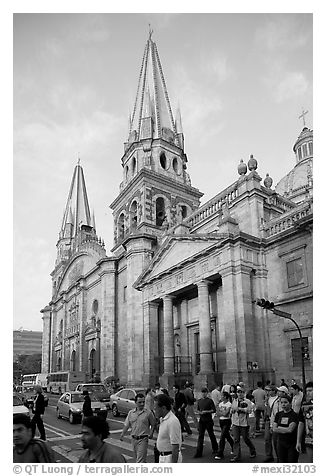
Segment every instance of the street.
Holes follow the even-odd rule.
[[[79,457],[83,451],[80,438],[81,424],[71,424],[66,420],[56,418],[56,405],[57,397],[50,396],[49,406],[46,409],[44,419],[47,440],[54,452],[56,462],[77,462]],[[193,459],[196,449],[198,432],[193,426],[192,421],[190,425],[194,434],[190,435],[184,434],[184,441],[182,446],[183,462],[190,463],[228,463],[230,459],[230,449],[227,443],[226,445],[224,460],[215,460],[212,455],[210,441],[206,433],[204,444],[203,458]],[[107,420],[110,428],[110,436],[106,441],[117,448],[125,457],[127,462],[134,463],[131,441],[131,437],[127,434],[122,442],[119,439],[125,417],[113,417],[110,410]],[[247,463],[262,463],[265,459],[263,434],[252,440],[257,450],[257,456],[254,460],[249,458],[249,450],[242,442],[242,462]],[[154,458],[153,449],[156,438],[149,441],[148,459],[148,463],[154,463]],[[220,430],[216,419],[214,429],[217,439],[219,439]],[[305,455],[301,455],[298,462],[305,462]],[[39,436],[37,429],[36,436]]]

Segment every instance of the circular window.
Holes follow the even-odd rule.
[[[173,168],[176,174],[179,174],[179,165],[178,160],[175,156],[173,159]]]
[[[164,153],[163,152],[160,156],[160,163],[162,168],[165,169],[167,168],[167,161],[166,157]]]
[[[93,313],[96,314],[97,314],[99,305],[98,302],[99,301],[95,299],[93,302],[92,307]]]

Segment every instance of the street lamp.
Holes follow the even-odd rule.
[[[276,309],[274,303],[264,299],[257,299],[256,304],[261,307],[267,310],[269,310],[274,314],[278,316],[283,317],[292,321],[296,327],[299,333],[300,338],[301,354],[301,363],[302,375],[303,391],[305,391],[306,382],[305,375],[304,355],[305,351],[305,347],[303,343],[303,340],[301,331],[296,321],[293,319],[291,314],[280,310]]]

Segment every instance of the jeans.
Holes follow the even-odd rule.
[[[219,444],[219,456],[222,457],[224,456],[225,443],[226,439],[228,441],[231,447],[231,451],[233,451],[234,443],[234,442],[230,434],[231,423],[231,419],[220,419],[219,421],[221,430],[221,434]]]
[[[255,412],[255,428],[258,433],[260,430],[260,420],[263,415],[264,411],[260,409],[256,409]]]
[[[213,453],[216,454],[218,453],[218,444],[214,433],[213,426],[213,421],[212,419],[208,421],[203,421],[201,418],[199,421],[198,431],[199,433],[198,437],[196,455],[201,456],[203,451],[203,446],[205,431],[207,430],[209,436],[211,441],[212,449]]]
[[[175,413],[175,415],[178,419],[180,423],[182,432],[185,431],[189,434],[193,433],[192,432],[188,423],[185,417],[185,411],[183,410],[177,410]]]
[[[241,457],[241,452],[240,437],[242,436],[243,440],[247,446],[248,446],[250,451],[250,455],[254,455],[256,454],[256,450],[249,436],[249,426],[241,426],[233,425],[232,429],[234,440],[234,458],[238,461]]]
[[[42,416],[39,414],[34,414],[34,415],[31,421],[32,435],[33,439],[34,438],[36,429],[36,425],[37,426],[40,433],[40,438],[45,441],[46,439],[44,426]]]
[[[273,450],[272,435],[270,425],[270,421],[268,420],[269,421],[265,421],[265,431],[264,435],[265,451],[265,456],[270,459],[274,458],[273,454]]]
[[[279,439],[277,444],[278,452],[279,463],[297,463],[298,461],[299,454],[296,450],[295,445],[296,447],[295,441],[292,443],[285,442]]]
[[[134,454],[136,461],[134,462],[139,463],[146,463],[147,461],[148,438],[149,437],[146,437],[141,439],[136,439],[132,438],[132,442]]]

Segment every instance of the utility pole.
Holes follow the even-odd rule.
[[[256,304],[266,310],[270,311],[274,314],[281,317],[291,320],[297,329],[299,333],[300,338],[301,356],[301,366],[302,376],[303,392],[305,392],[306,381],[305,376],[305,369],[304,358],[305,348],[303,342],[302,334],[297,322],[293,319],[291,314],[280,310],[275,308],[275,304],[274,303],[264,299],[257,299]]]

